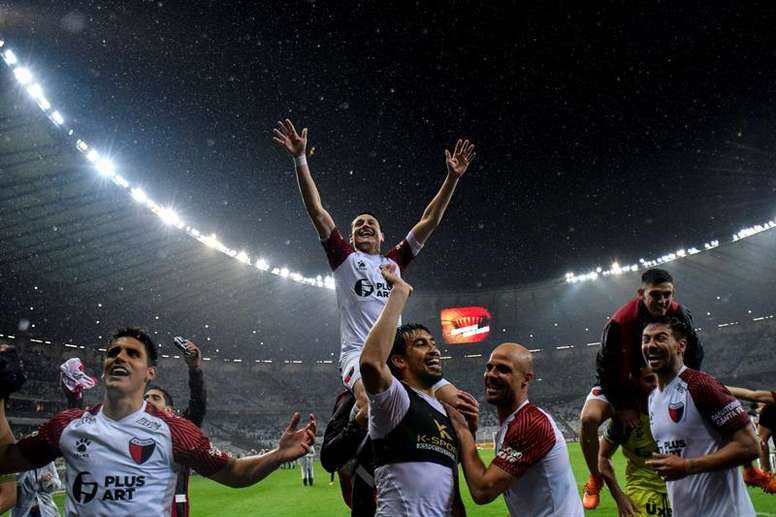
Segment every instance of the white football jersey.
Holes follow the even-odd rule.
[[[650,394],[648,408],[652,433],[660,454],[673,454],[686,458],[697,458],[714,453],[725,445],[736,431],[752,425],[745,409],[718,380],[706,373],[683,367],[675,378],[662,390],[658,387]],[[735,467],[720,471],[699,473],[666,483],[669,497],[674,517],[698,516],[709,517],[755,517],[755,512],[739,469]]]
[[[115,517],[121,515],[170,515],[177,474],[176,463],[195,469],[204,476],[210,476],[222,469],[230,459],[228,455],[212,447],[211,443],[198,427],[185,419],[164,414],[144,402],[139,410],[118,421],[113,420],[104,415],[101,406],[87,409],[74,409],[63,411],[41,426],[37,434],[22,440],[18,444],[24,457],[34,463],[44,465],[59,456],[64,457],[66,465],[65,489],[67,494],[65,510],[67,516]]]
[[[372,255],[356,250],[335,227],[328,239],[322,241],[335,281],[340,320],[341,354],[360,352],[368,334],[387,302],[391,287],[381,274],[381,267],[387,264],[397,265],[397,273],[399,277],[422,247],[411,233],[385,255]]]

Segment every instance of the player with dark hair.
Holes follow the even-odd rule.
[[[649,396],[648,407],[651,430],[659,452],[646,462],[647,466],[654,469],[667,483],[667,489],[674,517],[702,516],[707,517],[755,517],[755,512],[738,467],[756,458],[760,451],[759,443],[746,410],[717,379],[708,374],[686,367],[683,360],[691,330],[684,321],[670,316],[659,316],[643,328],[642,351],[645,361],[658,377],[658,386]]]
[[[201,367],[201,355],[199,349],[192,341],[188,340],[183,346],[187,349],[183,354],[184,361],[188,367],[189,401],[188,405],[181,416],[201,428],[206,413],[207,403],[207,394],[204,383],[204,376]],[[178,466],[179,469],[171,513],[171,517],[187,517],[190,512],[189,481],[192,469],[182,466]],[[154,384],[149,384],[146,389],[144,400],[153,405],[160,411],[175,415],[175,410],[173,397],[166,389]]]
[[[231,487],[245,487],[256,483],[274,471],[282,462],[302,456],[314,441],[316,424],[312,414],[308,425],[296,431],[300,418],[298,413],[294,414],[276,449],[264,455],[236,459],[214,448],[207,437],[192,423],[185,419],[162,412],[142,399],[146,385],[156,377],[156,348],[148,335],[139,329],[129,328],[117,332],[107,349],[103,365],[104,396],[102,404],[89,409],[70,409],[62,412],[41,426],[37,434],[14,443],[4,409],[0,405],[0,474],[30,470],[48,464],[60,455],[64,457],[67,469],[66,510],[67,515],[169,515],[177,476],[175,464],[193,468],[210,479]]]
[[[646,462],[657,450],[657,446],[651,433],[647,408],[647,398],[657,385],[657,375],[647,366],[643,366],[639,380],[641,392],[639,424],[630,430],[618,419],[611,419],[600,441],[599,462],[599,469],[617,505],[619,517],[648,517],[652,515],[670,516],[671,512],[665,483],[654,470],[646,466]],[[627,460],[625,475],[625,492],[621,489],[617,480],[613,463],[611,459],[620,445]]]
[[[584,513],[571,467],[565,439],[551,416],[528,401],[528,388],[534,376],[532,355],[524,346],[514,343],[503,343],[494,349],[487,363],[484,378],[487,402],[496,406],[500,427],[496,440],[496,457],[487,468],[478,455],[474,436],[475,432],[459,412],[447,406],[461,444],[461,463],[472,498],[478,504],[487,504],[503,493],[510,516],[551,517],[583,517]]]
[[[391,288],[381,275],[380,269],[389,263],[397,267],[396,275],[400,277],[441,221],[458,183],[475,157],[474,145],[459,139],[453,152],[445,150],[447,175],[439,190],[424,211],[419,221],[401,242],[383,256],[380,249],[384,239],[381,225],[373,212],[361,211],[351,224],[349,241],[344,239],[328,211],[324,207],[306,159],[307,128],[298,133],[288,118],[275,128],[273,140],[294,159],[296,175],[304,205],[321,240],[336,282],[336,289],[340,318],[341,349],[339,365],[343,383],[356,395],[358,407],[366,406],[366,398],[360,378],[359,357],[366,337],[386,303]],[[436,388],[439,396],[454,404],[458,391],[443,381]]]
[[[580,443],[590,475],[584,490],[583,504],[586,509],[595,509],[599,503],[599,494],[603,481],[598,468],[599,437],[598,430],[602,423],[615,416],[629,429],[636,427],[639,421],[638,403],[639,399],[638,380],[640,368],[645,365],[640,348],[642,332],[646,324],[658,317],[667,315],[676,317],[685,323],[690,330],[685,359],[687,366],[699,370],[703,357],[703,348],[694,330],[691,314],[674,300],[675,290],[673,277],[667,271],[660,269],[649,269],[642,274],[640,287],[637,291],[637,296],[621,307],[612,315],[604,329],[596,363],[598,381],[587,397],[581,413]]]
[[[463,510],[457,485],[459,443],[446,410],[434,396],[432,386],[442,378],[441,355],[431,334],[421,325],[405,325],[396,330],[400,315],[413,288],[399,277],[395,265],[386,265],[382,271],[385,281],[392,285],[388,301],[367,337],[360,359],[360,368],[364,387],[369,397],[368,431],[373,447],[377,493],[377,515],[384,517],[403,516],[410,517],[452,515]],[[477,404],[472,399],[467,406],[467,415],[474,421],[478,416]]]

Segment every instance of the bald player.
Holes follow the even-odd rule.
[[[501,427],[496,438],[496,457],[487,468],[478,455],[474,438],[463,415],[448,406],[448,411],[460,441],[461,460],[466,480],[473,499],[478,504],[487,504],[503,493],[511,516],[550,517],[583,517],[583,509],[577,490],[564,438],[550,415],[528,401],[528,386],[534,377],[532,355],[524,346],[514,343],[505,343],[498,346],[492,353],[487,364],[484,379],[487,401],[496,407]]]

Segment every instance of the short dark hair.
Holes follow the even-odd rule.
[[[111,339],[111,344],[121,337],[131,337],[143,343],[147,354],[147,361],[149,366],[155,366],[158,359],[157,349],[150,336],[146,332],[139,328],[135,327],[127,327],[116,330]]]
[[[387,363],[392,374],[398,378],[400,373],[393,363],[391,358],[396,355],[406,355],[406,339],[407,335],[414,331],[421,330],[430,333],[429,329],[420,323],[406,323],[397,328],[393,345],[387,361]]]
[[[690,329],[686,323],[680,319],[672,316],[665,315],[663,316],[658,316],[649,321],[648,325],[655,324],[665,325],[669,327],[673,336],[677,341],[682,339],[687,340],[693,329]]]
[[[642,284],[651,285],[655,285],[668,282],[669,283],[674,283],[674,280],[671,274],[667,271],[662,269],[656,268],[652,268],[647,270],[642,274],[641,279]]]
[[[169,392],[165,389],[158,385],[150,384],[146,389],[145,393],[147,394],[150,390],[156,390],[160,391],[163,395],[165,402],[169,407],[174,408],[173,398]]]
[[[358,218],[361,215],[369,215],[375,219],[378,223],[378,225],[381,231],[382,231],[382,225],[378,216],[374,213],[370,211],[359,211],[354,219],[354,220]],[[352,222],[351,225],[352,227]]]

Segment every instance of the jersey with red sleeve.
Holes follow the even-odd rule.
[[[34,464],[46,464],[61,455],[66,464],[66,516],[160,515],[169,517],[177,474],[176,463],[196,470],[204,476],[210,476],[222,469],[230,460],[228,455],[214,448],[198,427],[183,418],[163,414],[145,402],[139,410],[117,421],[105,416],[101,406],[87,409],[71,409],[60,413],[40,427],[37,434],[19,441],[18,445],[23,456]]]
[[[735,432],[747,426],[752,425],[745,409],[717,379],[703,372],[683,367],[675,378],[662,389],[656,388],[650,395],[648,408],[652,433],[661,454],[673,454],[686,458],[696,458],[714,453],[728,443]],[[738,467],[690,475],[679,480],[666,482],[670,502],[675,517],[702,515],[706,517],[754,517],[755,513]]]
[[[357,250],[344,238],[336,227],[327,239],[322,241],[335,281],[337,299],[340,317],[341,355],[355,352],[360,353],[367,336],[387,302],[391,287],[381,274],[381,267],[387,264],[395,264],[398,268],[397,274],[401,275],[414,257],[418,254],[422,246],[411,233],[385,255],[371,255]]]
[[[583,508],[576,488],[576,484],[571,467],[565,440],[551,416],[526,400],[502,424],[496,439],[496,456],[492,463],[516,478],[504,494],[505,500],[511,516],[558,517],[584,517]]]

